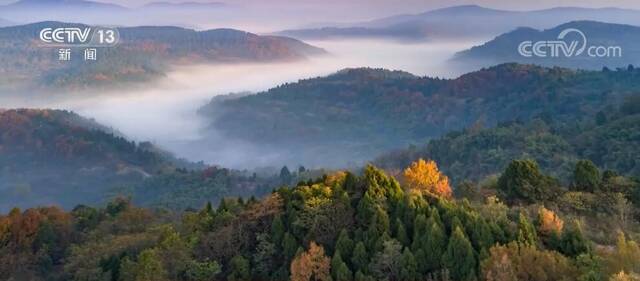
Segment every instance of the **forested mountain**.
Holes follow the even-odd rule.
[[[328,280],[487,280],[632,280],[640,271],[640,249],[637,244],[639,224],[636,215],[640,190],[639,182],[620,187],[611,175],[600,179],[599,170],[587,161],[576,166],[575,186],[561,187],[551,178],[539,171],[534,161],[518,160],[512,162],[495,185],[474,192],[471,188],[464,199],[452,198],[447,181],[434,164],[415,163],[405,171],[402,184],[373,166],[366,167],[360,176],[341,171],[291,188],[281,188],[261,200],[222,200],[217,208],[208,203],[200,209],[177,214],[135,207],[123,199],[114,200],[103,208],[80,206],[67,213],[57,208],[14,209],[6,215],[0,215],[0,278],[7,280],[122,280],[173,280],[290,280],[295,281]]]
[[[386,38],[409,41],[434,40],[462,40],[491,38],[519,27],[526,26],[541,29],[547,29],[570,21],[581,20],[588,20],[622,24],[640,25],[639,15],[640,11],[628,9],[606,8],[559,7],[541,10],[525,11],[517,11],[493,9],[474,5],[462,5],[427,11],[423,13],[398,15],[361,23],[328,25],[321,28],[299,29],[285,30],[278,33],[283,35],[303,39],[354,38]]]
[[[558,177],[566,182],[571,178],[575,163],[581,159],[589,159],[601,168],[640,178],[640,151],[637,145],[640,140],[640,94],[631,95],[619,108],[607,108],[593,115],[580,120],[568,121],[560,121],[551,116],[542,116],[531,121],[505,122],[493,128],[471,127],[462,131],[452,132],[440,138],[432,140],[425,145],[387,153],[375,160],[376,164],[386,169],[398,171],[419,158],[432,159],[439,163],[442,170],[453,178],[458,183],[463,180],[480,180],[488,176],[495,175],[504,169],[512,159],[528,158],[535,159],[540,165],[541,169]]]
[[[215,167],[207,167],[202,164],[191,163],[178,159],[149,143],[137,143],[129,141],[115,132],[94,122],[67,111],[27,109],[0,110],[0,194],[0,210],[8,210],[14,207],[29,207],[41,205],[57,205],[68,209],[80,203],[91,205],[100,204],[115,196],[128,196],[139,205],[171,208],[180,210],[200,206],[208,200],[216,201],[227,196],[247,196],[263,194],[282,184],[289,184],[314,173],[303,169],[297,172],[263,173],[258,174]]]
[[[218,29],[202,31],[166,26],[123,27],[118,29],[120,36],[120,42],[116,47],[97,48],[97,61],[85,61],[83,55],[83,48],[72,48],[71,61],[59,61],[58,48],[43,46],[39,40],[39,33],[43,28],[74,27],[87,27],[87,25],[56,22],[40,22],[40,23],[0,28],[0,59],[4,62],[0,67],[0,73],[4,73],[0,80],[0,88],[14,90],[34,86],[42,90],[53,90],[61,88],[84,89],[84,88],[97,89],[116,86],[120,83],[143,81],[163,75],[170,66],[177,64],[212,63],[221,62],[260,62],[298,60],[324,53],[323,50],[290,38],[270,36],[260,36],[243,31],[228,29]]]
[[[67,111],[19,109],[0,111],[0,189],[4,195],[0,199],[0,209],[6,210],[15,206],[30,206],[46,204],[59,204],[63,206],[72,206],[80,202],[93,203],[103,198],[105,190],[116,184],[139,181],[169,163],[162,156],[152,151],[149,144],[136,144],[116,135],[109,130],[91,121]]]
[[[424,142],[431,138],[480,123],[490,127],[504,121],[525,120],[547,115],[559,121],[577,120],[585,116],[592,116],[608,107],[619,105],[626,96],[636,92],[640,84],[640,71],[633,68],[617,71],[578,71],[560,68],[547,68],[529,65],[505,64],[467,74],[451,80],[415,76],[402,72],[377,69],[347,69],[330,76],[305,80],[280,86],[265,92],[233,99],[215,99],[200,112],[211,120],[210,132],[253,143],[267,151],[279,151],[283,154],[293,150],[292,162],[319,165],[342,165],[349,162],[356,163],[369,160],[387,150]]]
[[[538,30],[527,27],[522,27],[501,35],[483,44],[456,54],[452,61],[467,66],[489,66],[501,63],[511,62],[526,63],[549,66],[557,66],[573,68],[601,70],[604,66],[614,69],[618,67],[624,67],[629,64],[638,64],[640,60],[640,27],[636,26],[589,21],[575,21],[560,25],[550,29]],[[562,52],[557,56],[552,56],[549,49],[545,47],[541,49],[547,52],[547,57],[540,57],[535,55],[528,57],[521,55],[518,48],[522,42],[529,41],[534,43],[542,41],[555,41],[566,41],[568,47],[574,40],[576,44],[574,55],[584,44],[585,48],[581,55],[565,56]],[[586,38],[586,42],[578,35],[570,33],[564,40],[557,39],[560,33],[568,29],[576,29],[583,33]],[[598,50],[600,57],[592,47],[601,47],[606,48]],[[620,52],[610,48],[611,47],[620,47]],[[589,53],[595,55],[590,57]]]

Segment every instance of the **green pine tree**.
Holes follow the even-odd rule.
[[[435,220],[430,218],[428,224],[429,224],[427,232],[425,236],[426,242],[423,248],[423,251],[425,255],[425,262],[424,267],[427,272],[433,271],[437,270],[441,268],[441,260],[442,256],[446,249],[447,245],[447,239],[445,231]]]
[[[283,254],[285,258],[287,261],[291,261],[295,256],[300,246],[294,236],[288,232],[286,232],[283,239],[282,244]]]
[[[338,239],[336,243],[336,251],[340,251],[341,255],[344,260],[349,260],[351,257],[353,251],[354,245],[354,241],[350,238],[347,230],[346,229],[342,229],[338,237]]]
[[[271,234],[272,242],[276,244],[276,245],[280,245],[281,244],[284,237],[285,231],[285,227],[280,214],[273,219],[271,226]]]
[[[574,221],[568,228],[566,228],[562,235],[560,243],[560,252],[568,256],[572,257],[576,257],[584,253],[589,253],[590,249],[589,241],[585,237],[580,226],[578,222]]]
[[[396,219],[396,232],[395,230],[396,235],[396,239],[404,246],[409,246],[410,241],[408,236],[407,235],[404,225],[400,219]]]
[[[352,280],[352,273],[342,258],[339,250],[336,250],[332,259],[331,264],[331,273],[335,281],[348,281]]]
[[[367,252],[366,248],[363,242],[360,241],[356,243],[352,256],[351,261],[354,268],[354,270],[359,271],[366,272],[366,270],[368,266],[369,260],[369,256]]]
[[[536,246],[537,240],[537,234],[535,229],[532,223],[528,219],[526,215],[521,212],[519,216],[518,229],[518,233],[517,240],[519,243],[531,246]]]
[[[449,272],[452,279],[461,281],[476,280],[476,261],[473,248],[469,240],[460,227],[457,227],[452,234],[447,249],[442,257],[442,264]]]
[[[417,262],[414,256],[411,251],[407,248],[405,248],[402,255],[400,266],[400,280],[407,281],[413,281],[417,280],[418,276],[417,272],[418,268]]]

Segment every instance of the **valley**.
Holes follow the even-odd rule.
[[[398,2],[371,0],[318,1],[256,0],[191,2],[139,0],[0,0],[0,280],[17,281],[640,281],[640,69],[640,4],[633,1],[546,1],[464,0],[456,6],[445,0],[409,0]],[[97,38],[117,29],[118,45],[82,45],[91,29]]]

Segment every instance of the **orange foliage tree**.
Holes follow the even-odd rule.
[[[405,182],[408,186],[410,190],[433,195],[440,197],[449,198],[451,197],[452,193],[448,177],[441,173],[438,168],[436,163],[431,160],[427,161],[420,159],[405,169],[403,174]]]
[[[542,234],[547,235],[552,233],[561,234],[564,224],[563,220],[554,212],[543,207],[539,208],[538,216],[539,230]]]
[[[295,258],[291,263],[290,269],[291,273],[291,281],[308,281],[312,280],[321,281],[331,281],[332,279],[330,273],[330,259],[325,254],[324,248],[312,241],[307,251],[302,253]]]

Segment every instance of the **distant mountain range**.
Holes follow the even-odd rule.
[[[347,26],[343,25],[329,26],[319,28],[287,30],[276,33],[301,39],[351,38],[366,37],[379,37],[413,41],[418,40],[462,40],[493,37],[521,26],[526,26],[541,29],[550,28],[566,22],[581,20],[589,20],[625,24],[640,24],[640,11],[627,9],[609,8],[596,9],[592,8],[564,7],[531,11],[511,11],[486,8],[474,5],[457,6],[430,11],[418,14],[400,15],[378,19],[367,22],[355,23]]]
[[[223,8],[227,6],[227,4],[220,2],[181,2],[177,3],[173,2],[152,2],[147,4],[142,7],[144,9],[169,9],[173,11],[178,10],[188,10],[199,11],[211,9],[219,9]]]
[[[630,64],[640,65],[640,27],[635,26],[588,21],[577,21],[560,25],[551,29],[541,30],[523,27],[501,35],[486,43],[461,52],[455,55],[453,62],[459,63],[466,66],[484,67],[507,62],[531,63],[548,66],[558,66],[574,68],[593,69],[599,70],[606,66],[610,68],[625,67]],[[549,52],[545,58],[534,54],[528,57],[522,55],[518,50],[519,45],[526,40],[533,43],[557,40],[560,33],[568,29],[576,29],[583,33],[587,39],[586,46],[582,54],[567,56],[563,53],[559,53],[557,57],[552,55],[546,46],[543,50]],[[581,38],[577,38],[578,34],[572,34],[564,40],[568,44],[575,40],[578,44],[575,53],[586,42]],[[599,47],[620,47],[620,54],[614,49],[603,49],[599,50],[604,57],[599,56],[594,48]]]
[[[310,79],[280,86],[265,92],[233,99],[215,100],[200,111],[210,122],[209,132],[214,136],[223,135],[234,141],[253,143],[267,153],[282,155],[288,163],[302,163],[307,166],[339,166],[349,162],[367,161],[384,151],[423,142],[453,130],[458,130],[477,123],[490,127],[500,122],[519,119],[528,120],[537,116],[549,116],[558,121],[576,120],[583,116],[590,116],[610,105],[617,105],[626,96],[637,91],[640,86],[640,72],[634,69],[604,72],[577,71],[561,68],[547,68],[529,65],[503,64],[448,80],[414,76],[408,73],[376,69],[348,69],[326,77]]]
[[[178,64],[228,62],[261,62],[305,59],[310,56],[324,54],[323,50],[290,38],[271,36],[260,36],[242,31],[229,29],[219,29],[200,31],[168,26],[150,27],[123,27],[119,29],[121,43],[115,47],[98,48],[98,61],[83,61],[82,48],[74,48],[71,61],[58,61],[58,48],[44,47],[39,43],[39,33],[43,28],[74,27],[86,27],[85,25],[56,22],[42,22],[33,24],[0,28],[0,60],[4,62],[0,67],[0,72],[4,74],[0,81],[0,88],[11,90],[42,86],[48,89],[65,88],[74,88],[112,86],[122,82],[139,82],[163,75],[165,70],[172,64]]]
[[[216,12],[224,12],[232,9],[229,5],[218,2],[153,2],[137,7],[127,7],[119,5],[95,1],[79,0],[21,0],[0,7],[0,17],[19,23],[29,23],[43,21],[81,22],[91,24],[145,25],[156,24],[179,24],[188,25],[188,21],[180,22],[180,19],[167,18],[167,13],[177,17],[203,18],[207,16],[214,16]]]

